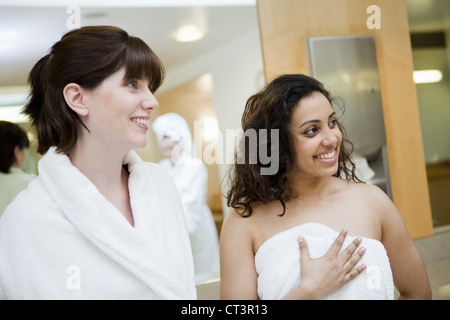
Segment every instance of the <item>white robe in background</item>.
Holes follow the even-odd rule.
[[[180,115],[175,113],[167,113],[156,118],[152,125],[153,130],[157,136],[159,143],[165,138],[169,138],[173,141],[178,142],[172,150],[173,161],[166,159],[161,160],[160,164],[168,168],[173,178],[180,195],[184,209],[193,253],[195,280],[197,284],[210,280],[215,279],[219,277],[219,243],[217,231],[212,213],[207,203],[208,173],[207,169],[202,160],[196,157],[194,145],[188,124],[184,118]]]
[[[195,282],[199,284],[219,277],[219,243],[217,231],[211,210],[206,202],[207,188],[207,169],[201,160],[197,158],[181,158],[177,164],[172,164],[169,159],[164,159],[159,163],[169,170],[179,191],[184,210],[193,253],[195,278]]]
[[[39,175],[13,202],[5,211],[0,221],[0,298],[5,299],[196,299],[191,249],[181,203],[172,179],[166,170],[155,164],[143,162],[134,151],[130,151],[123,161],[128,165],[130,201],[134,219],[134,228],[123,216],[71,162],[67,156],[56,153],[52,147],[38,163]]]
[[[29,182],[33,180],[35,176],[29,174],[16,167],[11,167],[9,173],[0,172],[0,217],[8,205],[13,201],[16,196],[28,186]]]

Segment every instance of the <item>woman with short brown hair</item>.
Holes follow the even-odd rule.
[[[164,70],[161,61],[141,39],[129,35],[120,28],[105,26],[91,26],[70,31],[52,47],[51,52],[39,60],[30,73],[31,98],[25,110],[37,132],[39,153],[45,154],[38,164],[39,175],[5,212],[0,223],[0,298],[16,299],[191,299],[196,297],[191,251],[181,203],[169,173],[157,165],[143,162],[133,149],[145,147],[147,141],[148,121],[158,103],[153,94],[163,82]]]

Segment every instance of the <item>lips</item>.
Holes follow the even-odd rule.
[[[133,121],[139,124],[143,124],[147,125],[148,120],[143,118],[132,118],[132,122]]]
[[[147,130],[148,128],[148,123],[149,117],[135,117],[131,118],[132,121],[142,128]]]
[[[328,153],[324,153],[319,155],[314,156],[315,158],[322,159],[330,159],[334,158],[336,153],[335,151],[332,151]]]
[[[336,150],[332,150],[334,151],[325,152],[314,156],[313,157],[315,160],[325,164],[334,164],[337,160],[337,154]]]

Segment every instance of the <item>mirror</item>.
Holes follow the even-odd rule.
[[[218,129],[224,131],[228,128],[239,128],[241,115],[247,98],[260,88],[263,76],[256,8],[256,1],[226,1],[210,6],[198,5],[198,1],[148,1],[144,3],[132,1],[122,2],[113,2],[106,5],[101,1],[77,2],[81,5],[72,5],[58,1],[44,1],[32,7],[22,5],[20,1],[4,1],[0,6],[0,69],[0,118],[7,120],[1,113],[9,107],[15,107],[17,112],[23,104],[27,94],[27,76],[35,62],[48,52],[49,48],[71,28],[88,25],[113,25],[123,28],[130,34],[142,38],[160,57],[166,68],[166,80],[155,96],[165,97],[165,93],[182,87],[203,74],[208,73],[211,79],[210,96],[211,108],[208,112],[216,118]],[[188,42],[180,42],[175,39],[175,34],[181,27],[190,25],[196,27],[204,34],[200,40]],[[158,157],[149,150],[155,148],[154,137],[150,137],[148,145],[141,153],[146,161],[157,161]],[[227,163],[217,164],[210,185],[219,184],[225,173]],[[195,106],[186,107],[185,114],[196,114],[200,116]],[[171,106],[161,103],[160,108],[166,112],[172,111]],[[221,208],[223,202],[216,197],[213,206]],[[29,170],[36,172],[37,157]],[[25,128],[29,127],[25,119],[19,119]]]

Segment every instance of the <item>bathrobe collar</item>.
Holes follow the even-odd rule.
[[[75,167],[71,163],[67,156],[59,153],[52,146],[38,164],[39,175],[47,191],[66,217],[77,229],[82,235],[103,252],[144,282],[163,299],[181,299],[192,295],[187,284],[190,280],[188,274],[184,275],[178,270],[173,270],[174,261],[186,247],[182,237],[173,236],[173,241],[169,244],[163,233],[171,232],[170,228],[173,222],[161,212],[161,205],[158,201],[155,182],[150,180],[146,165],[134,151],[130,151],[124,159],[123,164],[128,166],[130,199],[135,225],[131,226],[118,209],[107,200],[90,180]],[[164,204],[166,210],[171,210],[170,204]]]

